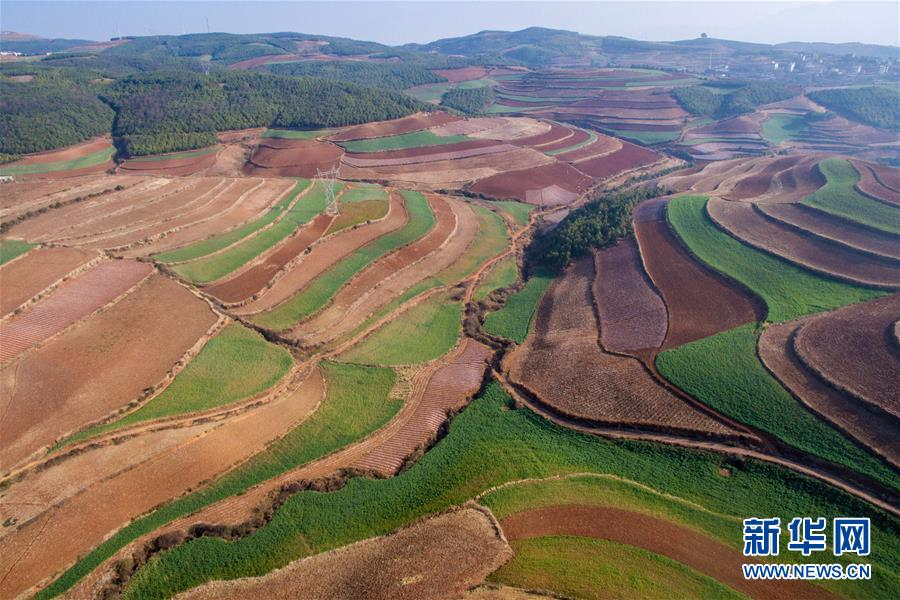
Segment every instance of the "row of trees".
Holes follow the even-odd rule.
[[[400,63],[349,61],[306,61],[289,63],[273,64],[267,66],[267,70],[275,74],[295,76],[311,76],[363,85],[399,90],[419,85],[443,82],[447,79],[438,75],[423,66]]]
[[[691,114],[710,116],[716,118],[725,118],[751,112],[761,105],[788,99],[800,92],[777,82],[751,82],[736,84],[730,82],[718,85],[714,83],[692,86],[674,88],[672,93],[682,106]]]
[[[900,130],[900,90],[892,87],[871,86],[869,87],[829,89],[808,93],[809,98],[835,112],[849,118],[877,127],[894,131]]]

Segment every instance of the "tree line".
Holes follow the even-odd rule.
[[[458,110],[469,115],[481,114],[495,101],[495,96],[493,88],[489,86],[467,89],[457,88],[451,89],[444,93],[441,98],[441,105]]]
[[[866,124],[885,129],[895,131],[900,130],[900,89],[878,86],[869,87],[827,89],[809,93],[808,97],[814,101],[841,115]]]
[[[751,112],[761,105],[788,99],[800,92],[778,82],[747,82],[743,83],[725,82],[710,82],[702,85],[679,87],[673,88],[672,93],[685,110],[695,115],[709,116],[715,118],[725,118]],[[713,88],[719,88],[716,92]]]

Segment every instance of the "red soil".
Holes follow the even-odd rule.
[[[798,580],[748,580],[743,578],[741,564],[758,561],[744,557],[739,551],[703,533],[661,518],[619,508],[578,505],[558,505],[531,509],[510,515],[500,522],[507,539],[514,540],[551,536],[572,536],[598,538],[640,548],[667,557],[708,576],[752,598],[763,600],[781,600],[785,598],[816,600],[836,597],[820,587]]]
[[[794,337],[794,349],[804,365],[839,389],[846,391],[878,410],[900,418],[900,397],[897,393],[897,383],[900,379],[900,348],[893,337],[893,326],[900,316],[900,295],[889,296],[842,308],[813,318]]]
[[[664,343],[667,327],[667,315],[665,305],[644,272],[638,248],[632,239],[628,239],[594,254],[596,275],[594,283],[594,293],[597,303],[600,326],[600,339],[605,349],[616,352],[633,354],[641,358],[656,351]]]
[[[578,162],[576,166],[581,171],[597,179],[603,179],[627,170],[656,162],[660,157],[656,152],[627,142],[622,142],[622,148],[614,153],[601,157]]]
[[[550,287],[539,304],[533,334],[524,345],[512,352],[509,359],[509,377],[527,389],[544,404],[568,417],[607,425],[657,430],[727,435],[729,428],[691,406],[657,382],[637,359],[604,353],[599,347],[592,289],[595,276],[593,262],[590,257],[584,257],[568,268]]]
[[[552,145],[562,141],[567,141],[573,136],[574,132],[571,128],[554,121],[550,123],[550,130],[546,132],[536,135],[512,140],[516,145],[538,148],[542,151],[546,149],[542,146]]]
[[[900,265],[893,261],[858,252],[844,245],[833,243],[822,238],[802,235],[792,228],[766,218],[756,210],[752,204],[711,198],[707,204],[707,213],[716,224],[737,239],[751,246],[773,254],[808,269],[855,283],[892,289],[900,287]]]
[[[352,157],[345,155],[342,160],[343,164],[363,168],[371,168],[428,163],[440,161],[454,160],[507,152],[517,149],[513,145],[485,140],[490,143],[479,143],[466,149],[446,150],[449,146],[457,145],[438,146],[430,147],[433,152],[429,153],[420,153],[415,156],[407,158],[368,158],[369,155],[356,155]]]
[[[345,154],[345,159],[397,159],[414,158],[433,155],[487,147],[495,146],[498,142],[494,140],[486,139],[473,139],[467,141],[449,144],[419,147],[398,150],[363,153],[349,153]]]
[[[782,171],[795,166],[803,158],[802,154],[793,156],[781,157],[774,160],[768,164],[761,170],[757,171],[752,175],[742,179],[736,184],[728,194],[728,199],[744,199],[757,197],[767,192],[772,184],[774,175]]]
[[[3,342],[0,348],[0,362],[4,363],[28,349],[41,343],[120,296],[152,272],[152,266],[134,261],[114,261],[105,262],[63,285],[47,298],[39,302],[21,314],[0,325],[0,338]]]
[[[863,194],[887,203],[900,206],[900,169],[858,161],[853,161],[853,165],[860,174],[860,180],[856,186]]]
[[[430,377],[414,410],[390,438],[355,463],[359,468],[376,470],[387,475],[395,474],[406,458],[429,442],[435,435],[449,413],[459,410],[480,387],[491,353],[487,347],[471,339],[464,338],[461,351],[447,363],[436,370]]]
[[[590,134],[586,131],[579,129],[572,129],[573,135],[548,144],[542,145],[539,149],[543,152],[548,152],[568,148],[584,142],[590,139]]]
[[[595,157],[599,155],[605,155],[616,151],[622,148],[623,142],[616,138],[597,133],[597,140],[592,143],[579,149],[555,155],[557,159],[569,162]]]
[[[253,58],[233,63],[226,67],[230,70],[240,70],[249,69],[274,62],[288,61],[293,60],[299,60],[302,58],[298,55],[290,54],[277,54],[275,55],[267,55]]]
[[[99,256],[96,252],[72,248],[56,247],[49,247],[35,249],[19,259],[0,267],[0,315],[5,315],[75,270]]]
[[[176,154],[170,159],[148,161],[139,159],[129,160],[120,165],[119,169],[127,173],[144,174],[156,174],[170,176],[184,176],[194,174],[210,167],[216,162],[217,152],[191,157],[180,157]]]
[[[832,422],[835,426],[896,466],[900,465],[900,439],[897,435],[896,420],[880,411],[875,411],[849,394],[837,389],[817,376],[800,361],[794,350],[794,336],[809,319],[799,321],[767,326],[760,337],[758,347],[759,356],[765,365],[791,393],[812,410]]]
[[[365,139],[397,135],[417,131],[460,120],[460,117],[443,112],[437,111],[429,113],[418,113],[398,119],[393,120],[368,123],[349,128],[329,137],[332,141],[347,141],[359,139]]]
[[[140,396],[142,390],[159,382],[188,349],[211,327],[216,318],[208,306],[172,280],[155,275],[109,308],[4,368],[2,374],[2,397],[6,399],[0,419],[0,461],[5,471],[59,437],[105,416]],[[82,276],[54,293],[50,299],[63,294],[86,275]],[[140,263],[111,261],[128,267],[136,265],[149,269]],[[74,302],[84,302],[83,298],[77,295]]]
[[[451,83],[481,79],[487,76],[488,72],[485,68],[477,66],[457,68],[458,69],[433,70],[434,73],[447,79]]]
[[[6,220],[28,212],[38,210],[56,203],[65,203],[80,197],[112,191],[119,185],[126,188],[141,180],[135,177],[119,176],[93,175],[80,178],[69,178],[61,180],[44,180],[7,183],[0,188],[0,217]]]
[[[14,166],[43,164],[73,160],[101,151],[110,147],[110,140],[103,138],[97,138],[61,149],[41,153],[28,156],[4,166]]]
[[[663,349],[673,348],[747,323],[759,321],[763,315],[760,302],[741,289],[731,286],[722,278],[694,260],[669,227],[665,215],[666,199],[652,199],[638,204],[633,213],[634,230],[647,272],[666,303],[669,317],[669,325]]]
[[[323,213],[318,215],[295,235],[289,238],[260,262],[232,277],[219,283],[206,287],[204,291],[225,303],[233,303],[245,300],[262,289],[276,273],[307,249],[326,232],[335,217]]]
[[[534,198],[527,193],[532,190],[538,190],[555,185],[576,194],[581,194],[591,187],[593,181],[577,169],[565,163],[554,162],[548,164],[519,171],[509,171],[479,180],[470,187],[470,191],[494,198],[513,198],[522,201],[527,201]]]
[[[692,130],[692,132],[714,135],[716,134],[739,133],[743,134],[760,132],[760,123],[752,117],[744,115],[724,120]]]
[[[273,144],[266,140],[257,146],[245,168],[247,174],[266,177],[315,177],[317,169],[327,170],[339,165],[343,152],[341,148],[336,145],[316,140],[280,140]]]

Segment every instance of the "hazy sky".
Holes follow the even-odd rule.
[[[107,39],[120,33],[124,35],[175,34],[207,31],[207,19],[211,30],[239,33],[286,31],[335,35],[382,42],[393,45],[464,35],[487,29],[515,30],[534,25],[573,30],[588,34],[624,36],[648,40],[694,39],[703,31],[714,37],[770,43],[793,41],[861,42],[900,45],[900,2],[770,2],[726,1],[691,2],[671,1],[595,2],[519,2],[515,1],[475,2],[420,1],[412,2],[350,1],[309,2],[231,1],[77,1],[3,0],[0,6],[0,24],[3,29],[54,37]]]

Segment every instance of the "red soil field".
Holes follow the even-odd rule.
[[[237,275],[213,285],[204,288],[204,291],[225,303],[235,303],[246,299],[259,291],[271,280],[272,276],[307,249],[327,230],[335,217],[323,213],[318,215],[295,235],[291,236],[260,262],[241,272]]]
[[[561,141],[568,140],[573,136],[574,130],[566,126],[556,122],[550,122],[550,131],[536,135],[512,140],[517,145],[538,148],[542,151],[544,151],[543,145],[551,145]]]
[[[597,139],[592,143],[579,149],[556,155],[557,159],[569,162],[574,162],[580,160],[608,154],[617,151],[622,148],[622,142],[616,138],[597,133]]]
[[[858,252],[844,245],[836,244],[824,239],[800,234],[794,229],[768,219],[758,212],[751,204],[710,198],[706,209],[709,216],[718,226],[742,242],[814,271],[852,282],[890,289],[900,287],[900,265],[893,261]]]
[[[379,237],[403,227],[408,222],[408,216],[399,193],[391,192],[389,210],[386,217],[375,223],[343,231],[314,246],[312,251],[277,280],[260,298],[246,304],[235,311],[241,314],[251,314],[272,308],[295,295],[317,276],[359,248]]]
[[[472,192],[495,198],[513,198],[522,201],[529,201],[528,191],[540,189],[555,185],[576,194],[581,194],[591,187],[593,180],[577,169],[565,163],[555,162],[541,166],[519,171],[508,171],[478,181],[468,189]]]
[[[315,598],[319,600],[343,600],[347,598],[365,598],[369,600],[434,600],[465,597],[468,589],[480,583],[512,555],[504,540],[499,537],[493,520],[480,510],[465,508],[418,522],[387,536],[369,539],[332,551],[295,561],[282,568],[260,577],[210,583],[178,596],[183,600],[219,599],[224,600],[243,600],[249,597],[277,599]]]
[[[630,238],[594,254],[596,277],[594,283],[594,293],[597,303],[600,325],[600,338],[604,349],[622,353],[632,353],[641,358],[653,353],[661,346],[665,338],[667,327],[667,315],[665,305],[644,272],[639,252],[635,242]]]
[[[441,69],[433,70],[434,73],[447,79],[451,83],[456,83],[460,82],[480,79],[487,76],[488,72],[485,68],[477,66],[471,66],[454,69]]]
[[[487,347],[469,338],[464,338],[460,349],[432,374],[421,392],[414,409],[390,438],[356,462],[356,467],[375,470],[387,475],[395,474],[406,458],[431,440],[447,417],[448,413],[462,408],[470,397],[480,388],[491,352]]]
[[[548,152],[566,148],[585,142],[590,138],[590,134],[586,131],[579,129],[572,129],[573,134],[570,136],[548,144],[541,145],[539,149],[543,152]]]
[[[595,275],[592,257],[584,257],[573,264],[551,285],[539,304],[533,334],[524,344],[511,353],[509,360],[509,376],[554,410],[569,417],[607,425],[657,430],[726,435],[731,429],[690,406],[656,381],[637,359],[604,353],[598,346],[598,330],[594,313],[592,288]]]
[[[266,55],[245,60],[230,64],[227,68],[230,70],[241,70],[248,69],[274,62],[288,61],[293,60],[299,60],[302,58],[298,55],[288,54],[277,54],[275,55]]]
[[[900,464],[900,439],[897,435],[896,420],[880,411],[874,411],[849,394],[837,389],[818,377],[801,362],[794,351],[793,342],[795,335],[809,319],[766,327],[759,339],[758,354],[765,365],[793,395],[813,411],[823,416],[844,432],[889,461],[896,467]]]
[[[326,170],[339,165],[343,152],[341,148],[335,145],[315,140],[280,140],[274,143],[265,140],[257,146],[245,168],[247,174],[266,177],[284,177],[288,176],[303,177],[315,177],[317,168]]]
[[[666,199],[650,199],[637,205],[633,212],[634,229],[646,270],[665,301],[669,317],[669,326],[662,349],[673,348],[751,322],[758,322],[763,315],[760,301],[734,286],[693,259],[668,226],[666,218]]]
[[[900,169],[858,161],[853,161],[853,165],[860,174],[860,180],[856,186],[863,194],[887,203],[900,206]]]
[[[101,151],[110,147],[111,145],[109,140],[105,138],[96,138],[88,141],[64,148],[27,156],[17,161],[10,163],[5,166],[14,166],[43,164],[73,160],[79,158]]]
[[[99,257],[98,253],[79,249],[59,247],[48,247],[35,249],[19,259],[0,267],[0,315],[5,315],[72,272],[94,259]]]
[[[450,144],[431,146],[416,147],[398,150],[363,153],[345,153],[345,159],[398,159],[413,158],[432,155],[440,153],[450,153],[462,150],[467,150],[488,147],[497,145],[496,140],[486,139],[473,139],[467,141]]]
[[[197,173],[214,165],[216,161],[217,151],[213,153],[184,158],[176,157],[169,159],[149,161],[129,160],[120,165],[119,169],[127,173],[144,174],[156,174],[170,176],[185,176]]]
[[[622,148],[611,154],[602,157],[580,161],[576,165],[579,170],[597,179],[603,179],[624,171],[656,162],[661,157],[651,150],[622,141]]]
[[[692,132],[705,134],[709,134],[712,138],[717,134],[738,133],[745,134],[756,133],[760,133],[760,124],[757,119],[750,116],[745,115],[724,120],[692,130]]]
[[[323,381],[315,368],[310,376],[291,391],[284,393],[255,409],[238,414],[202,435],[196,436],[182,446],[125,470],[92,489],[90,494],[79,494],[55,508],[42,523],[32,523],[8,536],[0,547],[0,565],[18,561],[4,583],[5,588],[18,595],[48,576],[59,571],[93,548],[111,533],[159,504],[197,488],[264,448],[270,441],[283,435],[307,417],[323,396]],[[40,542],[25,547],[15,539],[29,535]],[[41,527],[37,534],[29,530],[37,525]]]
[[[93,175],[85,177],[60,180],[46,180],[6,183],[0,189],[0,218],[7,219],[59,202],[63,203],[93,194],[113,191],[119,185],[126,188],[140,181],[137,177]]]
[[[368,158],[372,155],[345,155],[342,160],[343,164],[364,168],[417,164],[446,160],[453,160],[511,151],[517,149],[514,145],[485,140],[477,140],[473,142],[427,147],[432,152],[419,152],[409,157],[379,158]],[[453,146],[467,146],[469,147],[450,150]],[[397,151],[401,153],[406,151]]]
[[[814,600],[836,597],[819,587],[799,580],[747,580],[743,578],[741,565],[750,562],[759,562],[744,557],[739,551],[695,530],[658,517],[617,508],[579,505],[558,505],[531,509],[510,515],[501,521],[501,526],[508,540],[528,539],[549,536],[577,536],[603,539],[643,549],[669,558],[708,576],[754,599],[767,600],[780,600],[787,598]]]
[[[188,349],[212,326],[217,319],[207,305],[172,280],[154,275],[118,302],[69,331],[4,368],[2,374],[2,396],[7,399],[0,422],[0,464],[7,470],[40,448],[52,443],[59,437],[103,417],[140,396],[142,390],[159,382]],[[64,293],[65,287],[54,294]]]
[[[777,173],[796,166],[804,157],[800,155],[780,157],[767,164],[764,168],[756,172],[751,176],[739,180],[729,193],[727,197],[734,200],[752,198],[756,197],[768,192],[773,183],[773,178]]]
[[[337,133],[328,138],[333,141],[346,141],[391,136],[422,130],[460,120],[463,118],[443,112],[437,111],[429,113],[418,113],[398,119],[393,120],[368,123],[352,127]]]
[[[63,285],[47,298],[39,302],[21,314],[0,325],[0,338],[3,342],[0,348],[0,363],[4,363],[28,349],[40,344],[69,326],[122,295],[152,272],[152,266],[140,262],[112,260],[104,262]]]
[[[894,324],[900,317],[900,295],[895,294],[889,296],[842,308],[813,318],[801,328],[794,339],[794,349],[804,365],[839,389],[844,390],[878,410],[900,418],[900,397],[897,393],[897,383],[900,379],[900,348],[892,336]]]
[[[801,204],[757,204],[756,208],[767,217],[806,233],[818,236],[847,246],[858,251],[900,261],[900,242],[897,237],[868,228]]]

